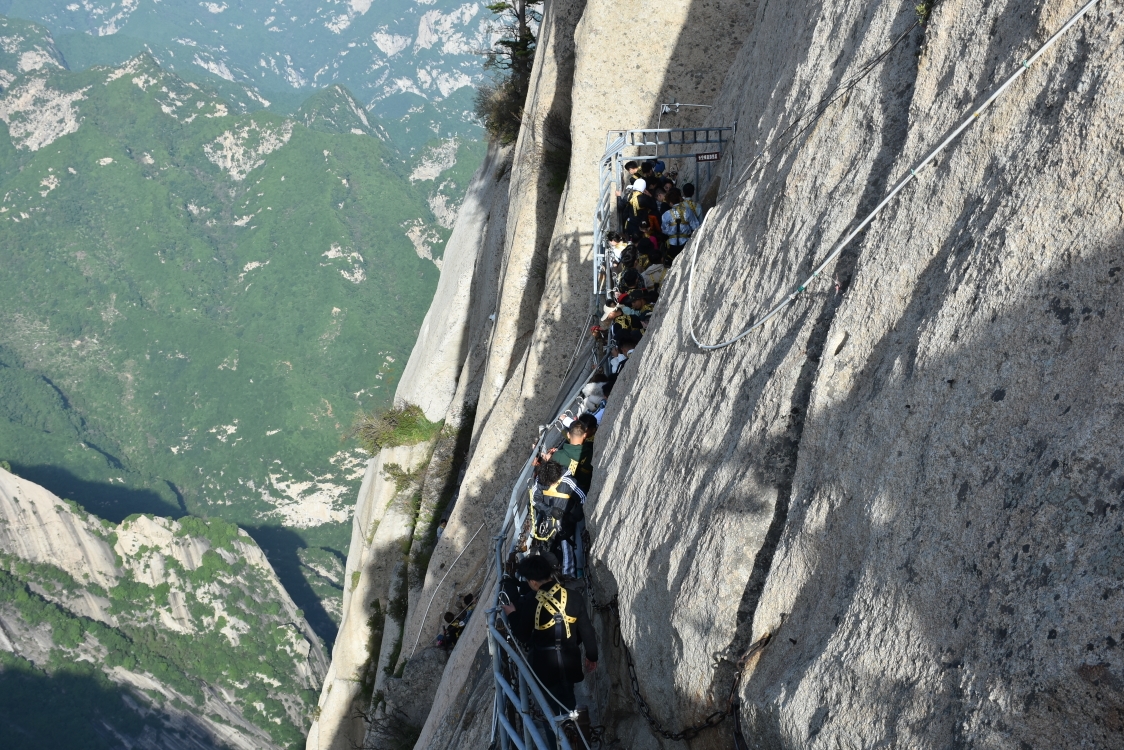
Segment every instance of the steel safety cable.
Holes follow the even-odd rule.
[[[484,527],[487,521],[481,523],[481,524],[465,546],[461,550],[437,585],[434,589],[420,622],[417,637],[409,658],[412,658],[420,641],[421,634],[424,629],[427,617],[436,595],[451,571],[452,571],[464,553]]]
[[[693,283],[698,251],[696,241],[693,245],[687,285],[687,305],[688,327],[693,343],[705,352],[724,348],[744,338],[762,326],[794,302],[823,271],[828,265],[836,259],[853,239],[864,230],[898,193],[917,177],[918,173],[948,147],[950,143],[975,122],[988,107],[997,99],[1019,78],[1062,36],[1100,1],[1088,0],[1071,18],[1028,58],[978,107],[965,119],[934,149],[911,169],[870,213],[843,238],[801,284],[759,319],[735,336],[716,344],[704,344],[698,338],[694,324]]]

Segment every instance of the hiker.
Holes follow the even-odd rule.
[[[611,265],[619,264],[624,250],[628,247],[628,243],[625,237],[619,233],[615,232],[611,232],[606,236],[606,240],[608,247],[608,254]]]
[[[633,184],[631,189],[624,198],[625,205],[621,214],[626,217],[625,234],[634,235],[639,234],[640,222],[649,220],[650,216],[656,212],[657,208],[656,202],[650,193],[649,184],[645,179],[638,179]]]
[[[672,187],[661,181],[655,190],[654,195],[657,206],[657,214],[662,217],[664,213],[670,209],[671,205],[668,201]]]
[[[673,187],[667,196],[671,206],[662,216],[662,229],[667,238],[667,242],[669,253],[673,257],[679,253],[701,223],[699,219],[693,202],[684,197],[683,191]],[[689,187],[693,195],[693,186],[689,184],[684,187],[684,191]]]
[[[435,646],[451,651],[455,646],[463,629],[463,625],[457,621],[452,612],[445,612],[443,618],[445,625],[435,641]]]
[[[687,207],[693,214],[697,223],[701,224],[703,215],[699,205],[694,201],[695,187],[692,183],[686,183],[682,188],[683,201]]]
[[[614,376],[619,374],[621,369],[627,361],[630,354],[634,347],[631,343],[622,343],[615,347],[611,351],[612,357],[609,363],[611,371]]]
[[[598,653],[596,637],[581,591],[562,585],[549,561],[538,555],[530,555],[518,563],[517,572],[526,581],[530,591],[503,607],[511,623],[514,636],[529,647],[530,665],[545,689],[547,699],[559,713],[568,712],[576,707],[574,684],[584,680],[584,674],[597,669]],[[585,652],[583,665],[582,647]]]
[[[592,444],[586,444],[587,428],[581,421],[575,419],[567,426],[566,441],[551,453],[551,459],[566,468],[573,477],[583,495],[588,492],[592,479]]]
[[[587,432],[586,442],[591,445],[594,443],[596,434],[599,427],[599,419],[597,416],[598,412],[603,411],[607,403],[604,397],[598,406],[597,411],[583,413],[577,418],[586,426]],[[601,387],[602,383],[591,383],[589,384]],[[602,372],[599,377],[605,378]]]
[[[565,567],[565,552],[562,545],[563,539],[573,533],[572,524],[567,523],[567,515],[571,517],[584,501],[585,496],[572,475],[564,465],[547,456],[538,467],[535,484],[531,491],[531,513],[528,550],[541,553],[557,562],[560,569]]]
[[[462,600],[462,609],[457,621],[462,631],[466,627],[469,620],[475,609],[475,596],[471,593],[466,593]]]
[[[638,244],[638,258],[636,268],[642,272],[651,262],[651,258],[654,254],[659,252],[661,243],[657,227],[646,219],[640,223],[640,229],[642,237]]]
[[[667,272],[666,263],[664,253],[658,249],[648,256],[649,264],[641,273],[645,286],[650,289],[659,286],[665,277]]]
[[[624,164],[624,167],[626,174],[624,178],[625,187],[631,186],[640,176],[638,173],[639,172],[640,166],[638,162],[631,160]],[[621,194],[619,188],[616,192],[618,198]]]
[[[436,529],[436,537],[439,541],[447,527],[447,519],[442,518]]]
[[[592,435],[589,429],[590,425],[583,417],[587,415],[592,415],[604,408],[606,399],[601,382],[592,381],[583,386],[581,391],[581,395],[583,399],[581,407],[583,414],[577,418],[587,426],[587,442],[592,442]],[[601,378],[605,377],[602,373]]]
[[[610,313],[606,322],[610,323],[610,334],[618,344],[628,343],[634,345],[640,343],[647,321],[641,320],[638,316],[625,314],[618,307]]]

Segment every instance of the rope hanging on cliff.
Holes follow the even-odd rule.
[[[964,131],[977,120],[984,111],[1036,62],[1051,46],[1100,1],[1089,0],[1080,9],[1011,75],[977,108],[934,149],[911,169],[894,187],[884,199],[836,245],[827,256],[797,288],[760,318],[738,334],[724,341],[714,344],[704,344],[699,340],[694,323],[693,284],[698,248],[697,231],[688,272],[687,305],[688,326],[692,341],[703,351],[713,351],[730,346],[762,326],[795,301],[842,252],[857,235],[861,233],[898,193],[917,177],[918,173],[941,153]]]
[[[429,602],[423,615],[420,622],[417,636],[409,658],[412,658],[420,641],[420,637],[426,623],[427,617],[437,592],[441,587],[448,576],[469,546],[470,546],[485,525],[486,521],[481,524],[465,546],[451,564],[440,581],[434,589]]]

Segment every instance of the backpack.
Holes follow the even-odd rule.
[[[687,210],[693,210],[691,202],[685,200],[670,209],[674,217],[675,231],[670,237],[685,240],[690,238],[693,234],[694,229],[691,229],[687,216]],[[681,227],[686,227],[686,231],[682,231]],[[677,243],[678,246],[685,243]]]

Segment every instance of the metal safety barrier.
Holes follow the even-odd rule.
[[[693,170],[694,176],[692,182],[696,188],[696,197],[701,199],[715,178],[724,148],[735,134],[736,126],[717,127],[637,129],[607,131],[605,151],[599,162],[598,198],[594,214],[593,246],[594,252],[593,275],[593,295],[595,300],[605,296],[610,279],[607,258],[606,236],[615,222],[617,192],[624,188],[624,164],[631,160],[640,161],[644,160],[663,161],[669,172],[673,171],[682,176]]]
[[[545,447],[555,445],[562,440],[561,418],[576,408],[582,398],[581,391],[590,380],[591,375],[605,364],[607,357],[591,356],[588,360],[581,357],[574,368],[587,368],[591,373],[581,378],[567,377],[563,382],[569,385],[551,423],[545,427],[513,486],[503,523],[493,538],[497,587],[492,607],[487,610],[487,638],[496,690],[494,701],[493,739],[504,750],[515,748],[519,750],[582,750],[586,745],[573,746],[561,726],[572,718],[570,712],[559,712],[554,702],[548,700],[511,630],[500,603],[501,588],[498,584],[505,574],[505,561],[519,544],[522,528],[528,514],[529,490],[533,481],[534,459]],[[576,536],[575,567],[580,578],[585,567],[580,531]],[[550,736],[542,730],[544,725],[549,731]]]

